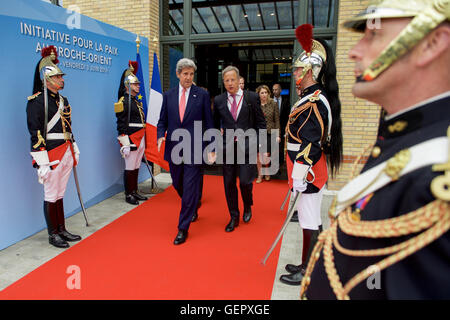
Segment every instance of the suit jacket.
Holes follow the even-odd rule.
[[[290,112],[290,105],[289,96],[281,96],[282,100],[281,102],[280,115],[280,132],[281,136],[284,136],[285,130],[288,120]]]
[[[203,164],[203,150],[206,144],[203,141],[203,133],[208,129],[213,128],[213,123],[211,109],[210,97],[208,92],[192,84],[190,90],[183,121],[181,122],[179,114],[179,85],[163,93],[163,101],[159,120],[157,126],[157,139],[164,137],[167,131],[165,146],[164,160],[173,163],[171,157],[172,150],[177,144],[183,142],[184,137],[179,140],[172,140],[172,135],[176,129],[185,129],[190,135],[190,150],[184,150],[191,152],[183,153],[184,163],[196,164],[200,165]],[[194,135],[194,122],[201,121],[202,125],[202,130]]]
[[[235,141],[226,135],[226,129],[232,129],[234,130],[241,129],[245,131],[252,128],[257,131],[260,129],[266,129],[266,123],[264,115],[261,109],[259,96],[255,93],[250,91],[244,91],[244,96],[242,100],[242,106],[236,121],[234,119],[228,107],[228,96],[227,92],[222,93],[214,98],[214,105],[213,112],[214,126],[218,129],[224,129],[224,147],[227,141]],[[245,150],[247,154],[249,150],[249,145],[247,140]]]

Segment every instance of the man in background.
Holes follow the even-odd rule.
[[[274,84],[272,89],[273,93],[273,100],[277,103],[279,111],[280,117],[280,133],[281,139],[279,151],[279,157],[280,171],[282,166],[284,163],[284,157],[285,135],[285,130],[287,122],[289,117],[290,111],[290,105],[288,96],[281,96],[282,87],[279,83]]]

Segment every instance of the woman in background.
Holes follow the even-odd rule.
[[[265,181],[270,181],[270,175],[266,172],[265,168],[269,166],[270,159],[271,141],[271,137],[272,133],[277,135],[276,138],[276,142],[280,144],[280,130],[279,124],[280,118],[278,106],[276,102],[270,97],[271,93],[269,87],[266,85],[260,85],[256,90],[260,98],[261,104],[261,108],[264,114],[266,120],[267,130],[267,152],[258,155],[257,160],[258,173],[258,177],[255,183],[261,183],[264,177]],[[274,129],[278,129],[277,133],[271,131]]]

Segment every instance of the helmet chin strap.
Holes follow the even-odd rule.
[[[382,52],[371,64],[364,72],[362,76],[357,78],[357,82],[366,81],[372,81],[401,57],[410,51],[442,22],[448,20],[450,15],[450,1],[446,0],[441,0],[436,2],[436,5],[430,7],[419,14],[411,20],[411,21],[399,34]]]
[[[47,84],[50,83],[54,86],[55,86],[56,90],[61,90],[62,87],[56,83],[54,83],[56,82],[52,80],[51,77],[45,76],[47,81]]]
[[[309,70],[312,70],[312,68],[311,64],[307,64],[309,65],[306,65],[303,69],[301,76],[297,79],[296,84],[296,86],[299,86],[302,81],[306,75]]]

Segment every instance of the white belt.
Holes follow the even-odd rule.
[[[292,151],[296,152],[300,151],[301,144],[295,143],[289,143],[288,141],[287,145],[287,149],[288,151]]]
[[[70,133],[48,133],[46,138],[48,139],[46,140],[70,140],[72,138],[72,134]]]
[[[60,119],[61,118],[60,113],[64,108],[64,100],[62,96],[60,94],[59,105],[58,110],[49,122],[48,121],[47,128],[47,133],[53,128]]]
[[[145,125],[141,123],[129,123],[129,127],[145,127]]]
[[[351,181],[340,190],[337,196],[337,203],[335,213],[336,215],[346,208],[365,196],[380,189],[393,181],[391,178],[385,174],[376,179],[377,176],[385,169],[387,161],[386,161],[366,171]],[[449,146],[447,137],[438,137],[418,144],[409,148],[411,155],[410,160],[401,172],[400,177],[408,173],[426,166],[448,162],[448,152]]]

